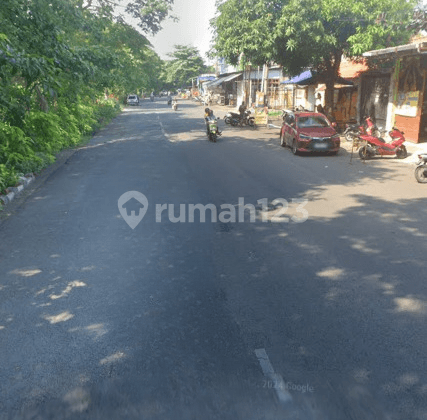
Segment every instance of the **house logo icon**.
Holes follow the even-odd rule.
[[[128,191],[121,196],[118,201],[118,207],[121,215],[128,225],[133,229],[139,224],[145,215],[147,211],[148,207],[148,201],[145,195],[137,191]]]

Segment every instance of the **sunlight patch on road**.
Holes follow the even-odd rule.
[[[45,293],[46,291],[51,289],[55,287],[52,285],[49,286],[44,288],[43,288],[36,292],[35,295],[36,297]]]
[[[61,322],[65,322],[73,318],[75,316],[68,311],[65,311],[57,315],[48,316],[44,316],[44,319],[48,321],[52,324],[55,324]]]
[[[83,287],[88,285],[82,281],[76,280],[75,281],[69,282],[67,286],[61,293],[62,294],[56,295],[54,294],[50,295],[50,299],[54,300],[65,297],[66,296],[70,293],[72,289],[78,287]]]
[[[39,269],[16,269],[8,273],[18,275],[24,277],[31,277],[41,273],[42,271]]]
[[[96,339],[101,337],[107,333],[107,331],[104,326],[104,324],[93,324],[86,327],[85,328],[86,331],[95,336]]]
[[[364,368],[359,368],[361,369],[356,369],[353,374],[354,379],[358,382],[360,383],[361,382],[366,383],[369,381],[370,377],[370,371]]]
[[[91,271],[97,268],[95,267],[97,266],[92,265],[90,266],[86,266],[80,269],[82,270],[79,271]]]
[[[341,294],[342,296],[342,292],[337,288],[333,287],[326,293],[325,298],[328,300],[335,300],[340,297]]]
[[[345,239],[346,239],[353,244],[350,245],[351,248],[356,250],[362,253],[369,254],[377,254],[382,252],[378,249],[369,248],[366,240],[353,238],[348,236],[343,236],[340,238]]]
[[[169,141],[173,143],[178,142],[196,141],[199,140],[207,140],[205,133],[204,133],[199,130],[195,131],[191,131],[182,133],[173,134],[168,134]]]
[[[427,313],[427,304],[420,299],[413,297],[410,296],[402,298],[394,298],[394,302],[396,306],[396,311],[400,313],[403,312],[417,314],[423,314],[423,315]]]
[[[387,283],[383,283],[382,282],[381,287],[384,291],[383,293],[386,295],[391,295],[395,294],[395,286],[393,284]]]
[[[400,378],[400,383],[405,386],[410,387],[414,386],[415,385],[420,382],[420,380],[417,374],[413,373],[404,373]]]
[[[124,358],[125,357],[125,353],[118,351],[120,352],[116,352],[116,353],[104,358],[100,361],[100,364],[103,365],[115,362]]]
[[[335,280],[342,278],[345,272],[344,270],[339,268],[333,267],[328,267],[316,273],[317,276],[322,277],[329,278]]]
[[[77,388],[67,393],[64,397],[64,401],[68,403],[72,412],[76,412],[81,413],[86,410],[89,406],[90,402],[90,397],[89,393],[85,390],[81,388]]]
[[[423,233],[420,232],[418,228],[402,226],[398,228],[404,232],[409,233],[415,236],[422,237],[426,237],[427,235],[427,234]]]

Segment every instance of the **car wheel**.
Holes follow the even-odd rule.
[[[284,140],[283,132],[281,132],[280,135],[280,143],[281,147],[286,147],[286,144]]]
[[[297,142],[294,138],[292,144],[292,153],[295,155],[299,154],[298,153],[297,146]]]

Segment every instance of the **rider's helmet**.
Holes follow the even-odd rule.
[[[210,113],[210,109],[209,108],[205,108],[205,113],[208,114]]]

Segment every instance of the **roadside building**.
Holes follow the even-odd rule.
[[[383,125],[388,131],[394,126],[405,132],[405,138],[411,142],[418,143],[427,141],[427,39],[416,39],[413,43],[384,49],[369,51],[363,54],[369,62],[370,66],[376,69],[363,75],[361,83],[360,115],[369,115],[374,117],[378,126]]]
[[[283,105],[284,108],[303,108],[309,111],[319,111],[322,107],[325,113],[330,114],[325,108],[324,95],[325,97],[325,82],[324,77],[313,70],[306,70],[298,75],[287,80],[282,81],[281,84],[285,86],[286,92]],[[338,124],[343,126],[350,116],[351,101],[355,83],[351,80],[344,79],[343,77],[338,77],[335,84],[334,101],[334,108],[331,113],[335,117],[335,113],[339,104],[341,113],[339,122],[336,118]],[[343,93],[340,94],[341,89]]]

